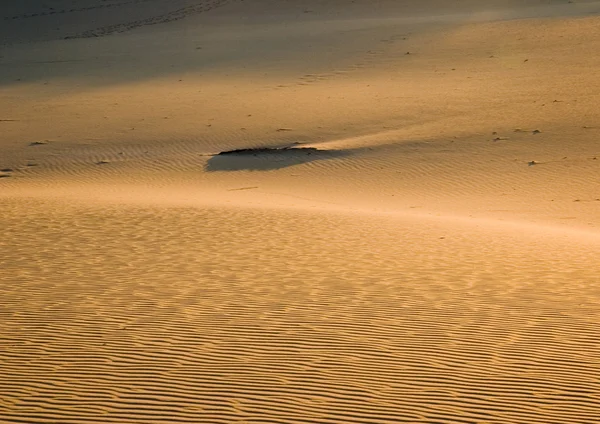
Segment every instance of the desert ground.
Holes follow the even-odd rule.
[[[598,424],[600,417],[600,1],[573,0],[395,0],[33,0],[0,5],[0,423],[257,423]]]

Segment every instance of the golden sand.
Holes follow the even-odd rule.
[[[599,2],[495,1],[274,1],[60,1],[51,8],[36,2],[3,6],[0,18],[0,423],[483,423],[596,424],[600,415],[600,260],[600,109]]]

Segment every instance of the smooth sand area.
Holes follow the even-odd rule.
[[[600,1],[532,0],[439,1],[242,0],[34,0],[0,6],[0,423],[258,423],[597,424],[600,416],[600,139]]]

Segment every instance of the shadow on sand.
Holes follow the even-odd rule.
[[[210,158],[206,164],[205,168],[207,172],[248,170],[253,171],[264,171],[275,170],[316,161],[320,161],[349,156],[352,152],[344,150],[320,150],[316,148],[258,148],[254,149],[242,149],[222,152]]]

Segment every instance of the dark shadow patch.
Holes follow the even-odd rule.
[[[208,160],[205,167],[206,171],[210,172],[223,171],[238,171],[242,170],[259,171],[275,170],[316,161],[327,160],[351,155],[349,151],[337,150],[320,150],[316,148],[309,148],[285,147],[283,148],[258,148],[240,149],[221,152]]]

